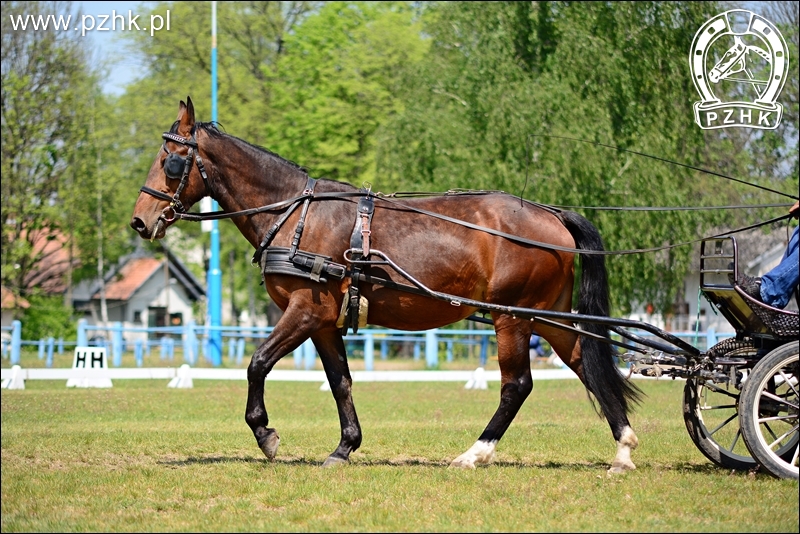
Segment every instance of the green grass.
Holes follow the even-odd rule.
[[[732,473],[714,467],[697,451],[686,433],[681,414],[681,381],[638,381],[649,396],[631,420],[642,444],[633,454],[639,469],[624,476],[605,475],[616,448],[607,426],[594,413],[578,380],[536,382],[533,392],[498,447],[495,464],[472,471],[449,469],[447,463],[473,444],[498,404],[498,385],[492,382],[488,391],[465,390],[459,383],[356,383],[354,397],[364,433],[363,447],[352,455],[350,465],[325,470],[319,466],[339,441],[338,417],[331,395],[314,383],[267,383],[267,409],[283,440],[275,462],[264,459],[244,421],[246,383],[196,380],[194,390],[167,390],[165,381],[115,381],[111,390],[67,390],[64,381],[27,381],[25,391],[2,391],[2,531],[646,531],[781,532],[798,530],[798,482],[773,479],[764,474]]]

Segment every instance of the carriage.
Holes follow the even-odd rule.
[[[800,319],[797,312],[778,309],[754,299],[729,279],[739,280],[738,248],[734,236],[705,239],[701,244],[700,261],[700,290],[736,330],[736,336],[722,341],[704,351],[672,347],[652,348],[644,353],[627,353],[624,357],[631,365],[634,372],[647,376],[665,376],[685,379],[683,413],[689,436],[701,452],[711,461],[721,467],[736,470],[751,470],[757,467],[776,477],[798,479],[798,427],[799,385],[798,340],[800,333]]]
[[[452,467],[471,468],[492,462],[496,446],[533,388],[527,348],[532,331],[540,335],[581,379],[609,426],[618,449],[608,473],[622,473],[635,468],[630,454],[639,444],[628,418],[632,403],[640,400],[641,390],[621,374],[613,345],[628,350],[623,357],[637,374],[685,378],[684,415],[690,438],[713,463],[732,470],[759,467],[777,477],[798,479],[798,314],[765,306],[726,281],[728,273],[738,277],[737,249],[734,237],[706,239],[701,249],[701,290],[735,328],[737,336],[703,351],[669,333],[644,322],[610,317],[607,277],[602,240],[595,226],[581,215],[495,191],[449,191],[440,195],[380,194],[340,182],[310,178],[303,168],[269,151],[219,131],[214,124],[196,122],[192,102],[180,102],[178,118],[164,140],[134,207],[131,226],[143,239],[161,239],[176,220],[231,219],[251,245],[270,298],[285,311],[270,336],[254,352],[247,372],[248,388],[245,419],[265,457],[274,459],[281,439],[271,426],[264,401],[264,381],[276,362],[310,338],[318,351],[339,413],[341,440],[322,466],[342,465],[361,444],[362,435],[351,393],[352,382],[342,335],[368,323],[403,330],[427,330],[467,319],[492,323],[496,333],[501,380],[500,405],[475,444],[451,462]],[[209,195],[225,210],[212,214],[190,214],[188,208]],[[581,266],[577,312],[572,311],[575,260],[580,256]],[[657,340],[634,333],[634,329],[651,333]]]

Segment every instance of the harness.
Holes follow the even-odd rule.
[[[310,203],[314,196],[315,179],[309,177],[303,194],[289,206],[281,217],[270,227],[254,253],[252,262],[259,264],[262,274],[262,283],[266,274],[283,274],[302,277],[317,282],[327,283],[329,277],[340,280],[350,276],[350,283],[336,324],[344,335],[350,327],[355,335],[360,327],[366,326],[368,307],[368,300],[360,295],[359,282],[364,278],[361,265],[353,263],[350,269],[343,265],[333,262],[331,257],[299,250],[300,243]],[[357,205],[356,217],[348,251],[353,253],[352,259],[359,260],[368,259],[372,217],[374,212],[374,204],[371,191],[367,189]],[[272,240],[291,215],[302,203],[302,210],[289,248],[270,246]]]
[[[180,196],[187,183],[192,166],[195,160],[204,183],[206,194],[210,192],[208,176],[201,158],[193,129],[189,140],[171,132],[161,134],[164,141],[162,148],[167,154],[164,164],[164,172],[170,180],[181,179],[173,196],[143,185],[140,191],[170,203],[160,213],[153,237],[157,234],[161,224],[173,222],[177,218],[191,221],[214,220],[285,210],[267,232],[254,253],[251,263],[260,265],[263,284],[266,274],[281,274],[301,277],[320,283],[327,283],[329,279],[342,280],[350,278],[337,325],[345,335],[350,327],[355,335],[360,326],[366,326],[368,305],[366,298],[360,295],[359,283],[363,282],[447,301],[454,305],[475,306],[482,311],[495,310],[523,315],[524,309],[490,304],[439,293],[428,288],[396,264],[382,252],[371,248],[371,225],[374,212],[374,197],[379,195],[383,202],[397,205],[397,209],[411,211],[500,237],[519,243],[553,250],[590,255],[616,255],[658,251],[701,241],[701,239],[658,247],[622,251],[584,250],[540,242],[397,202],[399,196],[418,196],[422,193],[394,193],[390,195],[373,194],[370,188],[349,192],[315,193],[316,179],[308,177],[302,195],[269,205],[232,212],[218,212],[211,214],[189,214],[180,200]],[[300,243],[311,200],[345,199],[359,196],[349,247],[343,254],[345,261],[350,267],[334,262],[331,257],[299,250]],[[289,248],[270,246],[275,236],[300,205],[302,210]],[[368,274],[363,271],[373,265],[388,265],[413,285],[397,282]],[[187,156],[180,156],[167,148],[167,140],[189,147]],[[784,216],[729,232],[730,234],[786,219],[791,215]],[[500,193],[498,191],[476,191],[450,190],[444,195]],[[557,207],[526,201],[553,214],[560,219],[560,211]],[[544,312],[539,310],[536,320],[547,321],[546,317],[563,319],[557,312]],[[471,319],[488,322],[472,315]],[[371,255],[378,256],[379,260],[370,259]],[[580,329],[581,335],[590,335]]]

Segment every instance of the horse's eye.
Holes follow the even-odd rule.
[[[182,176],[185,163],[185,159],[175,154],[171,154],[167,156],[164,165],[164,171],[168,178],[173,179],[180,179]]]

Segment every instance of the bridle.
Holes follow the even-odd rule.
[[[164,140],[162,147],[167,154],[164,164],[164,171],[168,179],[173,180],[180,179],[180,183],[172,197],[160,191],[145,186],[141,187],[140,191],[169,202],[168,206],[163,209],[158,219],[159,223],[163,222],[170,223],[176,219],[179,213],[185,213],[186,209],[180,200],[180,195],[188,180],[192,165],[196,161],[198,169],[204,182],[206,193],[210,192],[207,173],[199,153],[198,146],[193,129],[190,139],[186,139],[177,134],[170,132],[166,132],[161,135]],[[188,153],[185,157],[169,151],[166,145],[167,140],[189,147]],[[167,216],[170,211],[171,215]]]

